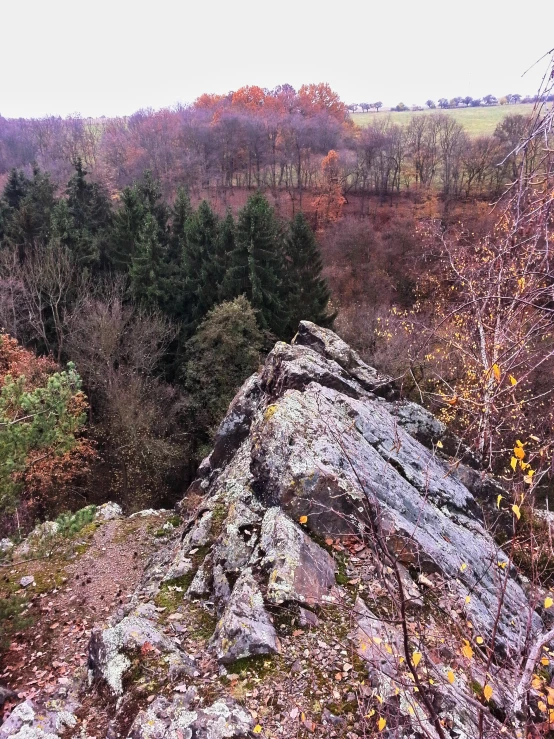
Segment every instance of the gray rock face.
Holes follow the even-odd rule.
[[[216,627],[211,646],[218,660],[224,664],[231,663],[241,658],[267,654],[274,654],[279,652],[279,642],[273,625],[265,609],[262,595],[250,571],[246,570],[236,582],[224,612]]]
[[[150,620],[139,616],[127,616],[114,626],[106,629],[95,628],[92,633],[89,648],[89,668],[91,679],[101,679],[117,697],[123,693],[123,677],[131,665],[131,656],[136,655],[143,646],[148,643],[148,650],[155,650],[160,653],[167,666],[167,673],[171,679],[178,677],[184,674],[192,676],[197,672],[193,661]]]
[[[99,506],[96,510],[95,517],[97,520],[106,521],[121,517],[123,514],[122,507],[118,504],[113,502],[109,502]]]
[[[291,635],[317,645],[319,629],[346,643],[357,662],[342,668],[350,675],[356,672],[364,696],[377,699],[398,723],[389,722],[384,733],[395,739],[438,735],[428,708],[414,690],[407,655],[418,653],[418,671],[449,739],[479,739],[478,714],[484,708],[483,737],[501,736],[497,715],[511,716],[515,690],[514,666],[523,664],[528,643],[549,629],[534,605],[544,597],[526,593],[508,559],[487,531],[475,496],[486,497],[499,489],[496,482],[480,474],[471,458],[466,465],[448,466],[448,456],[459,454],[460,444],[439,421],[419,406],[396,399],[393,382],[374,370],[333,333],[303,321],[292,345],[277,343],[259,374],[250,378],[239,391],[218,431],[213,452],[203,462],[188,495],[199,501],[194,511],[184,504],[185,528],[172,536],[149,564],[132,600],[110,622],[109,627],[93,629],[89,655],[90,682],[101,681],[118,698],[126,691],[128,670],[140,650],[156,655],[156,679],[161,682],[185,674],[193,679],[181,688],[186,693],[170,700],[160,695],[134,718],[128,739],[214,739],[247,736],[254,722],[249,713],[229,699],[225,682],[213,683],[215,660],[229,666],[241,658],[282,653],[276,662],[288,663]],[[187,609],[219,618],[211,638],[203,634],[196,664],[180,648],[179,634],[187,631]],[[217,685],[220,698],[205,706],[193,684],[200,664],[211,664],[205,684]],[[33,723],[32,706],[21,705],[13,733],[0,736],[36,737],[43,734],[14,734]],[[177,612],[161,616],[157,597],[161,591],[179,592]],[[475,685],[483,686],[492,680],[495,713],[475,698]],[[399,624],[396,607],[401,593],[405,596],[406,633]],[[273,620],[286,611],[291,620],[278,639]],[[325,706],[321,725],[344,726]],[[519,736],[517,718],[504,722],[508,738]],[[346,623],[337,613],[346,604],[348,624],[339,635],[331,624]],[[310,630],[301,635],[285,631],[299,625]],[[306,672],[310,670],[310,650],[304,650]]]
[[[172,702],[161,696],[156,698],[150,707],[138,714],[128,735],[129,739],[172,739],[176,737],[183,739],[229,739],[249,736],[250,731],[254,723],[250,714],[237,704],[230,701],[217,701],[210,706],[203,708],[192,708],[190,699],[183,697],[174,698]]]
[[[16,707],[0,728],[0,739],[46,739],[58,739],[63,736],[67,729],[73,728],[78,723],[74,713],[78,707],[78,703],[69,701],[63,704],[52,701],[45,705],[38,704],[28,699]]]
[[[261,563],[269,572],[266,594],[266,601],[278,605],[286,601],[294,600],[311,605],[321,604],[326,601],[335,582],[335,563],[329,554],[319,546],[276,506],[267,511],[262,522],[259,548],[264,555]]]

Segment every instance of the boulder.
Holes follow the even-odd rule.
[[[228,664],[245,657],[278,653],[280,648],[276,632],[265,608],[262,595],[251,571],[247,569],[236,582],[222,616],[217,624],[211,643],[211,648],[221,664]]]
[[[68,729],[73,728],[77,722],[75,714],[79,704],[71,700],[64,702],[53,701],[43,704],[27,699],[14,708],[0,728],[0,739],[61,739]]]
[[[269,573],[266,596],[268,602],[278,605],[288,600],[293,600],[313,606],[323,603],[329,597],[331,589],[335,584],[335,563],[331,556],[314,541],[278,507],[268,509],[262,522],[259,547],[263,555],[261,566],[266,568]]]
[[[128,735],[128,739],[168,739],[175,737],[182,739],[230,739],[249,736],[254,724],[252,717],[246,710],[233,701],[220,700],[207,707],[191,708],[191,697],[176,697],[171,701],[159,695],[148,709],[139,712],[135,719]]]
[[[120,505],[114,502],[108,502],[104,504],[97,507],[95,514],[95,519],[102,521],[106,521],[115,519],[120,517],[124,514]]]
[[[171,680],[184,674],[193,676],[197,671],[193,661],[179,649],[178,645],[163,633],[152,620],[138,616],[127,616],[114,626],[104,629],[97,627],[92,631],[89,647],[89,656],[88,660],[90,680],[102,680],[115,696],[123,694],[123,677],[131,666],[133,657],[140,653],[141,649],[146,650],[148,654],[154,651],[162,656],[165,671]]]

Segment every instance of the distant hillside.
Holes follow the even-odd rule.
[[[498,123],[502,121],[506,116],[515,114],[530,115],[533,109],[533,103],[523,104],[503,105],[449,109],[443,110],[438,108],[433,110],[426,110],[418,112],[395,112],[387,110],[382,110],[378,113],[374,112],[364,113],[355,113],[351,114],[352,119],[356,125],[363,127],[367,126],[380,117],[389,115],[394,123],[407,125],[413,116],[434,115],[442,113],[453,116],[458,123],[462,125],[469,135],[475,137],[485,135],[492,135]]]

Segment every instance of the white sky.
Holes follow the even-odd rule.
[[[522,79],[521,74],[554,45],[552,0],[463,0],[361,0],[357,3],[291,0],[93,0],[0,0],[0,114],[9,117],[80,113],[87,116],[128,114],[142,107],[158,108],[195,99],[201,92],[227,92],[249,83],[268,87],[287,82],[298,88],[304,82],[328,81],[345,102],[424,103],[427,98],[535,92],[546,66],[544,61]]]

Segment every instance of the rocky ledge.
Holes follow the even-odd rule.
[[[495,487],[459,460],[460,446],[439,421],[418,405],[397,399],[393,382],[362,362],[356,353],[332,332],[304,321],[291,344],[277,343],[260,372],[243,384],[219,429],[211,455],[202,462],[197,478],[178,507],[184,523],[152,559],[130,603],[94,628],[89,647],[88,682],[78,698],[83,704],[97,697],[112,707],[107,736],[146,739],[301,735],[362,737],[378,733],[390,737],[466,738],[520,736],[525,721],[540,721],[541,693],[552,677],[547,650],[543,655],[540,673],[529,686],[522,682],[522,668],[530,649],[552,628],[547,611],[537,607],[544,595],[531,589],[487,531],[476,496]],[[36,705],[23,704],[14,710],[13,733],[1,726],[0,737],[58,737],[71,723],[67,707],[49,708],[47,730],[38,729]],[[530,698],[523,716],[522,691]]]

